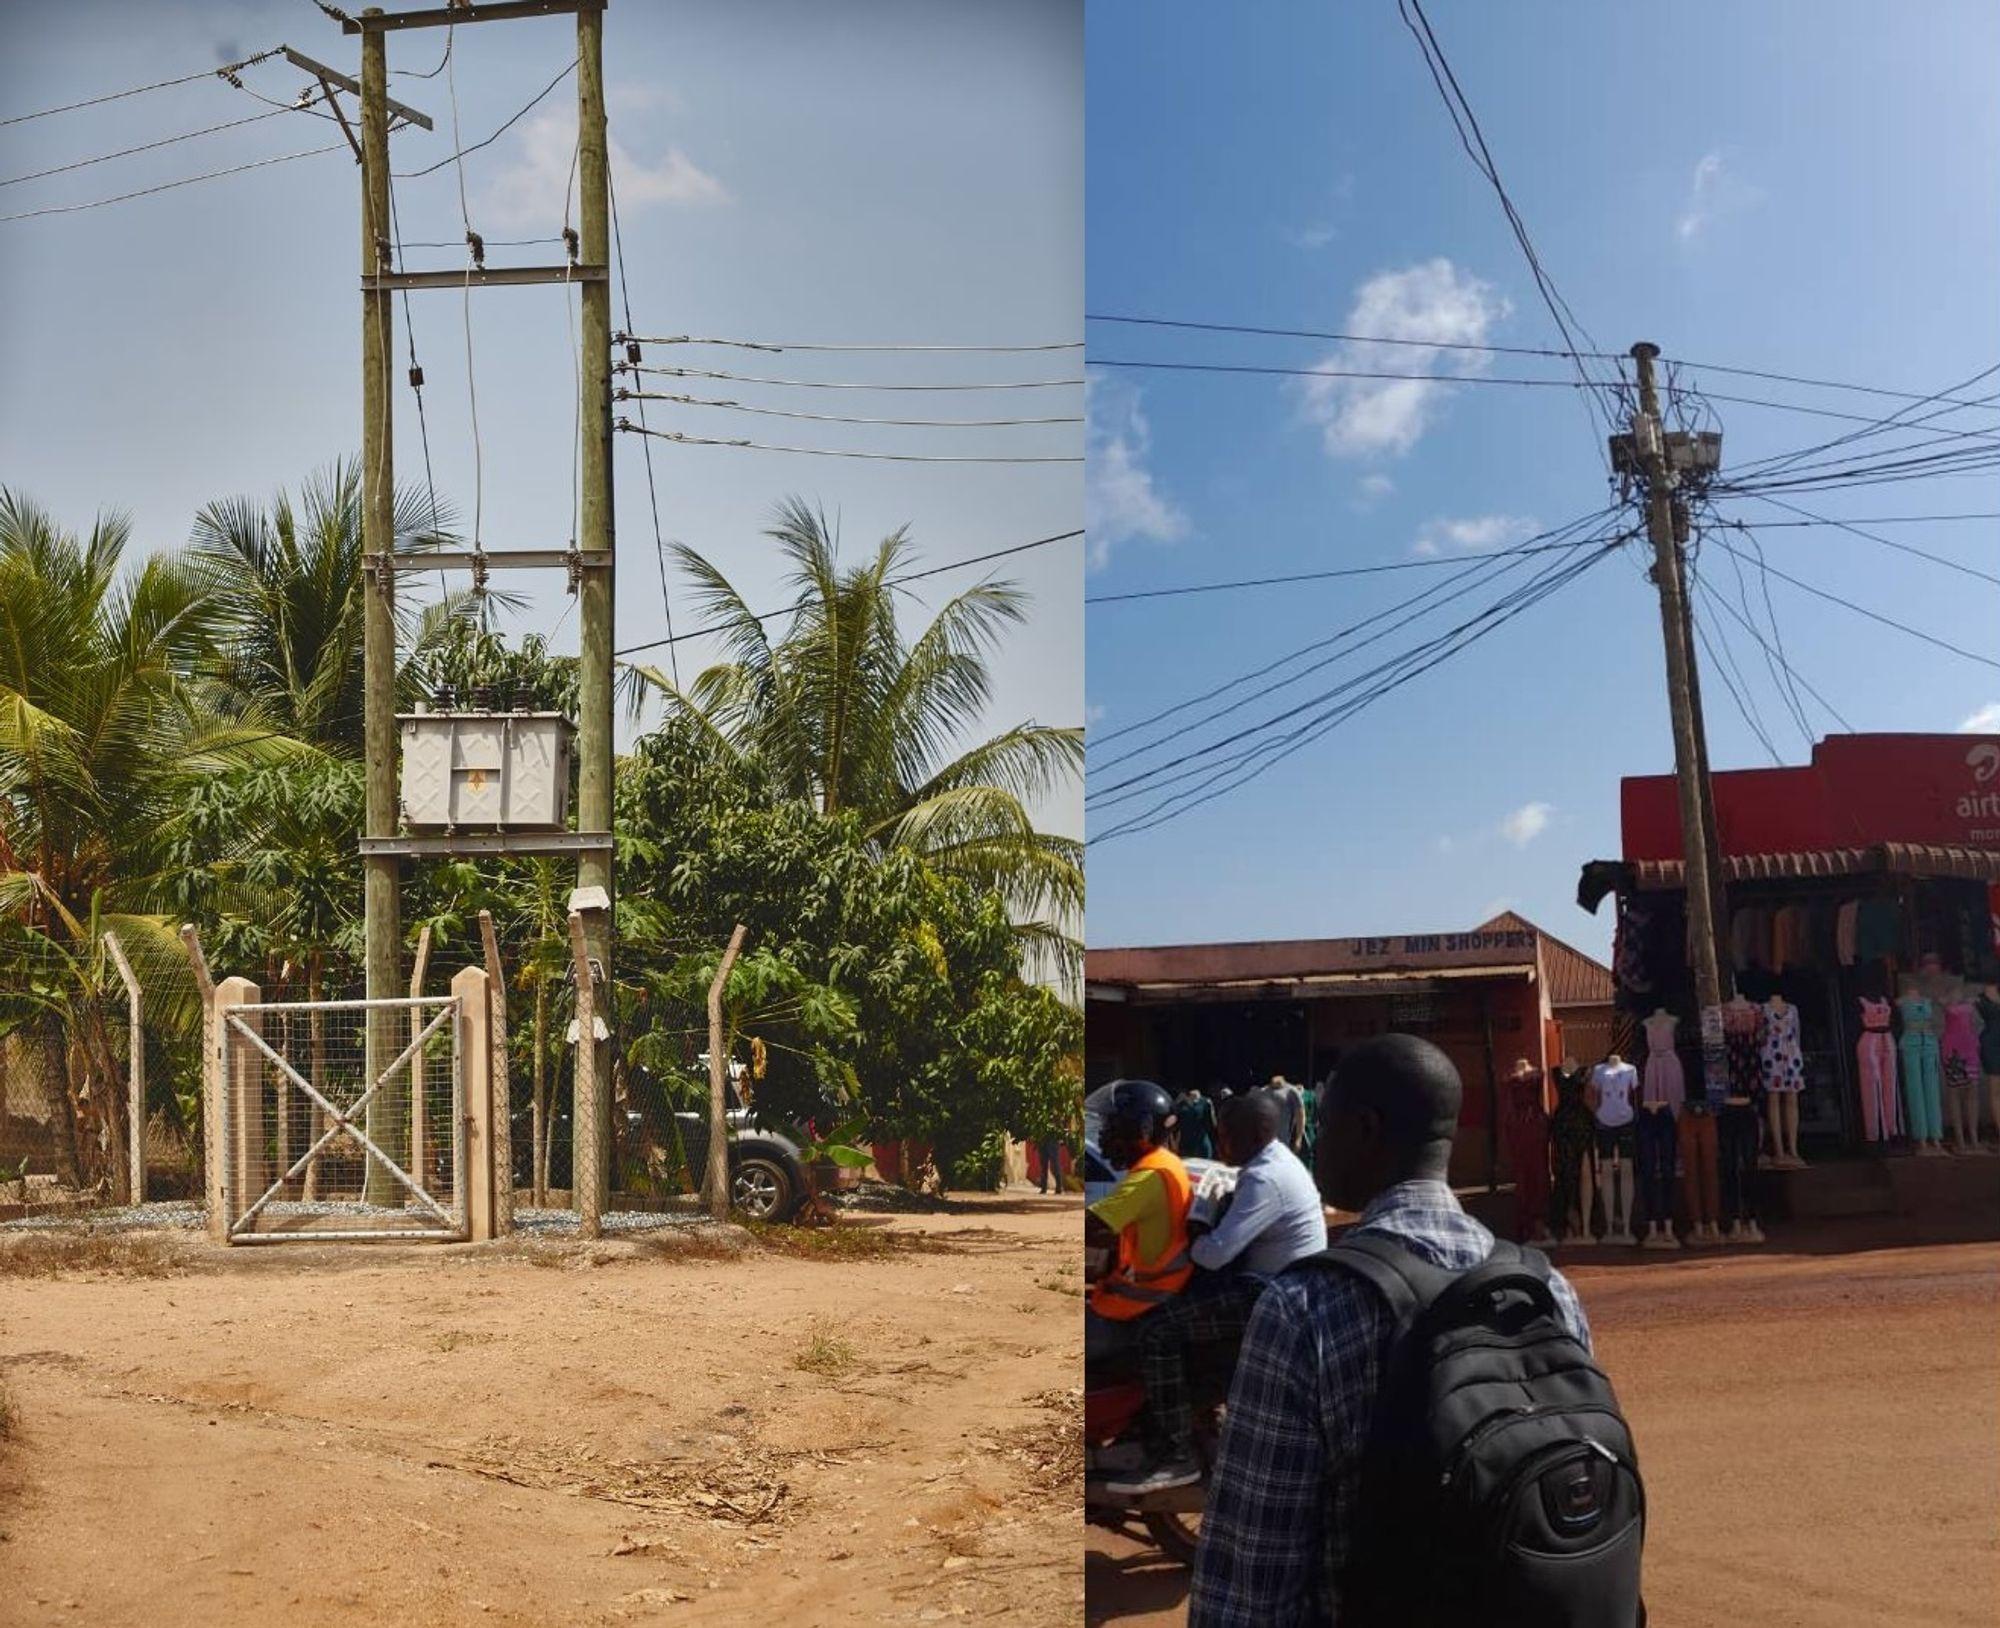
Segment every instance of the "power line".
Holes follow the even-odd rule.
[[[576,69],[576,61],[573,57],[556,76],[527,103],[484,139],[469,146],[462,147],[427,167],[411,172],[391,172],[396,179],[422,178],[477,152],[492,144],[537,105]],[[446,66],[451,63],[447,55]],[[453,141],[459,140],[455,132]]]
[[[227,79],[230,75],[279,55],[284,47],[280,46],[263,51],[239,61],[166,80],[101,95],[37,112],[0,118],[0,128],[111,102],[179,85],[216,77]]]
[[[1100,739],[1100,745],[1269,675],[1305,655],[1338,646],[1359,631],[1405,612],[1400,618],[1343,651],[1324,656],[1293,673],[1257,688],[1250,695],[1179,726],[1169,733],[1137,745],[1091,767],[1100,774],[1186,736],[1294,684],[1355,652],[1377,643],[1423,617],[1516,569],[1521,560],[1491,556],[1473,563],[1452,578],[1301,647],[1188,701],[1181,702]],[[1293,715],[1288,712],[1189,755],[1201,757]],[[1184,758],[1143,771],[1102,790],[1100,799],[1188,759]],[[1567,544],[1570,553],[1604,538]],[[1454,591],[1435,597],[1456,583]]]
[[[1465,564],[1463,558],[1437,556],[1363,566],[1106,594],[1086,596],[1086,605],[1114,603],[1357,577],[1403,571]],[[1574,546],[1560,542],[1487,551],[1482,558],[1510,557],[1556,551]]]
[[[1802,520],[1787,522],[1759,522],[1760,526],[1773,524],[1782,526],[1813,525],[1834,528],[1902,553],[1923,559],[1995,586],[2000,586],[2000,576],[1943,556],[1863,530],[1854,523],[1820,516],[1778,499],[1751,493],[1755,501],[1806,517]],[[1747,529],[1742,521],[1722,520],[1720,524]]]
[[[680,686],[677,644],[674,634],[668,576],[650,439],[642,436],[642,444],[655,541],[664,616],[668,634],[667,645],[675,688]],[[622,229],[617,208],[613,167],[607,159],[606,171],[612,231],[624,311],[624,321],[628,328],[632,322],[630,295],[622,243]],[[643,400],[638,408],[641,428],[646,428]]]
[[[0,180],[0,187],[46,178],[258,122],[276,116],[282,112],[305,111],[294,105],[285,105],[267,112],[256,114],[65,164]]]
[[[896,575],[884,579],[883,586],[902,586],[953,571],[1030,551],[1084,536],[1084,529],[1078,528],[973,556],[944,563],[924,570]],[[613,654],[624,656],[726,631],[725,624],[712,624],[684,633],[619,649]],[[798,602],[788,606],[761,613],[753,613],[750,619],[760,623],[796,613],[802,608]]]
[[[1512,355],[1568,361],[1573,353],[1552,348],[1455,342],[1351,333],[1340,331],[1086,312],[1086,320],[1126,325],[1259,336],[1296,338],[1499,355]],[[1853,383],[1812,378],[1759,369],[1665,357],[1671,364],[1706,372],[1717,372],[1813,387],[1879,395],[1922,403],[1943,401],[1951,405],[1994,408],[1994,398],[1969,400]],[[1616,362],[1624,360],[1617,352],[1583,351],[1574,354],[1590,359]]]
[[[1690,621],[1713,670],[1721,680],[1747,726],[1776,766],[1782,766],[1782,759],[1764,726],[1753,702],[1746,698],[1748,686],[1720,628],[1717,632],[1728,660],[1717,653],[1715,643],[1710,639],[1706,622],[1690,606]],[[1690,577],[1696,587],[1701,586]]]
[[[800,351],[838,353],[1037,353],[1083,349],[1083,341],[1021,344],[830,343],[766,342],[684,335],[670,336],[642,336],[619,332],[613,336],[614,344],[630,342],[655,345],[691,345],[727,347],[766,352]]]
[[[1717,545],[1734,556],[1756,566],[1762,571],[1787,582],[1803,591],[1841,606],[1865,617],[1944,650],[1985,666],[2000,670],[2000,661],[1963,648],[1790,575],[1765,561],[1750,559],[1719,537],[1714,539]]]
[[[1709,599],[1734,618],[1768,654],[1775,654],[1757,629],[1746,619],[1718,592],[1704,582],[1699,586]],[[1854,728],[1809,681],[1786,663],[1787,670],[1801,687],[1826,710],[1843,731],[1854,734]]]
[[[725,409],[760,415],[825,422],[885,426],[945,428],[1002,427],[1083,423],[1084,419],[1078,416],[990,419],[898,419],[832,415],[750,405],[731,400],[703,398],[674,393],[637,391],[622,388],[614,393],[617,400],[659,401],[703,408]]]
[[[615,426],[620,430],[686,445],[724,447],[801,455],[881,461],[966,464],[1071,464],[1084,462],[1082,456],[966,455],[887,453],[801,447],[764,443],[741,439],[695,437],[676,432],[644,428],[621,418]]]
[[[82,203],[47,207],[0,216],[0,224],[39,217],[84,211],[132,200],[194,184],[315,156],[348,150],[343,142],[290,153],[164,183]]]
[[[798,388],[901,391],[973,391],[1029,389],[1081,386],[1087,382],[1083,377],[1041,380],[974,383],[875,383],[812,381],[743,375],[727,371],[631,364],[619,364],[618,371],[644,375],[702,379]]]
[[[1912,428],[1947,415],[1957,409],[1943,405],[1919,418],[1908,417],[1914,408],[1970,388],[2000,370],[2000,363],[1995,363],[1956,383],[1945,387],[1930,398],[1903,407],[1875,421],[1865,428],[1785,454],[1758,461],[1738,472],[1739,477],[1746,473],[1772,475],[1802,460],[1896,428]]]

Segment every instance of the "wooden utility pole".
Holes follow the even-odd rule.
[[[1701,801],[1711,899],[1711,920],[1715,932],[1719,990],[1724,1000],[1734,993],[1733,966],[1725,944],[1727,925],[1727,892],[1714,799],[1694,627],[1693,586],[1684,576],[1682,599],[1682,642],[1688,668],[1690,706],[1696,757],[1696,780]],[[1684,559],[1689,529],[1687,504],[1677,494],[1672,503],[1673,536],[1679,557]]]
[[[389,839],[397,833],[397,741],[395,709],[394,500],[392,405],[389,383],[393,313],[391,292],[370,282],[394,269],[389,250],[389,181],[386,41],[383,31],[370,29],[361,37],[362,257],[362,542],[364,558],[364,697],[365,835]],[[365,994],[372,1000],[389,1000],[399,994],[399,860],[388,853],[363,853]],[[367,1110],[368,1137],[379,1147],[401,1147],[408,1108],[405,1082],[385,1082]],[[401,1049],[393,1010],[369,1009],[365,1045],[367,1079],[374,1081]],[[367,1164],[363,1198],[372,1205],[400,1202],[400,1183],[371,1155]],[[372,7],[363,17],[381,17],[382,8]]]
[[[609,832],[613,815],[613,671],[611,305],[608,279],[583,283],[580,292],[580,486],[577,549],[595,567],[581,570],[577,821],[580,832]],[[595,266],[609,265],[608,148],[603,79],[603,10],[587,5],[577,11],[580,242],[583,262]],[[612,909],[592,912],[585,925],[590,954],[601,971],[608,1029],[616,1031]],[[587,1189],[598,1203],[606,1189],[611,1145],[608,1090],[592,1103],[603,1116],[592,1139],[598,1154],[590,1170],[577,1169],[572,1178],[580,1196]],[[612,854],[608,848],[578,855],[578,889],[599,888],[615,903]],[[608,1044],[597,1052],[595,1077],[608,1083],[614,1070]],[[586,1031],[578,1045],[596,1044]]]
[[[1715,898],[1710,870],[1711,841],[1702,786],[1693,697],[1694,663],[1687,642],[1685,596],[1672,512],[1672,482],[1653,369],[1659,347],[1642,341],[1630,349],[1637,366],[1640,406],[1632,425],[1634,451],[1645,475],[1647,527],[1655,555],[1653,578],[1659,591],[1674,745],[1696,998],[1702,1012],[1720,1011],[1721,989],[1714,915]]]

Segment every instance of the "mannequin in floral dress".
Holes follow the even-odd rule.
[[[1971,991],[1962,988],[1943,1004],[1940,1049],[1945,1118],[1958,1155],[1979,1151],[1977,1087],[1980,1074],[1980,1034],[1983,1023]]]
[[[1782,995],[1773,994],[1766,1003],[1760,1040],[1760,1056],[1771,1141],[1772,1164],[1779,1168],[1801,1168],[1805,1164],[1798,1151],[1799,1096],[1805,1084],[1799,1013]]]

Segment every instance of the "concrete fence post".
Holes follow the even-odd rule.
[[[260,986],[242,977],[229,977],[216,986],[212,1003],[216,1041],[213,1067],[219,1142],[210,1167],[220,1174],[220,1191],[211,1194],[210,1233],[224,1241],[250,1195],[260,1195],[273,1178],[263,1125],[264,1058],[262,1052],[235,1029],[229,1018],[238,1008],[259,1002]],[[256,1029],[260,1019],[254,1014],[241,1020]]]
[[[493,1058],[494,1038],[489,979],[482,967],[465,967],[453,977],[450,988],[456,1004],[457,1049],[464,1099],[460,1107],[464,1125],[463,1193],[459,1197],[468,1241],[490,1241],[495,1235],[495,1200],[496,1182],[494,1125]]]
[[[128,1003],[128,1201],[135,1206],[145,1203],[146,1168],[146,1067],[141,987],[114,930],[104,932],[104,941],[126,991]]]
[[[480,910],[479,917],[491,1015],[492,1067],[492,1165],[495,1175],[494,1235],[504,1237],[513,1233],[515,1192],[511,1130],[511,1093],[507,986],[491,911]]]

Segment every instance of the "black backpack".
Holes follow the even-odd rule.
[[[1440,1268],[1382,1235],[1357,1234],[1313,1258],[1363,1277],[1385,1298],[1398,1328],[1385,1365],[1345,1569],[1339,1580],[1342,1628],[1427,1628],[1478,1623],[1481,1628],[1638,1628],[1646,1621],[1639,1587],[1645,1509],[1634,1445],[1607,1378],[1562,1322],[1549,1283],[1550,1264],[1541,1253],[1498,1241],[1487,1262],[1462,1273]]]

